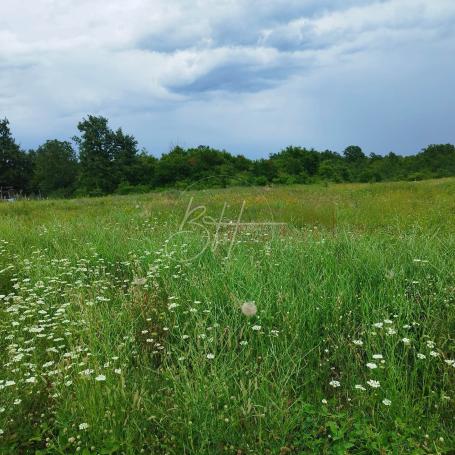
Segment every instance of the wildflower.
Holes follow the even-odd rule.
[[[26,379],[25,382],[30,383],[36,383],[36,378],[34,377],[30,377]]]
[[[433,349],[435,347],[435,343],[434,342],[429,340],[429,341],[426,342],[427,347],[431,349]]]
[[[246,302],[242,304],[241,309],[242,312],[245,316],[250,317],[255,316],[257,312],[257,308],[255,304],[256,303],[252,301],[250,302]]]
[[[329,382],[329,385],[333,387],[334,388],[340,387],[340,385],[341,385],[339,381],[333,380]]]
[[[381,328],[383,327],[383,323],[381,322],[377,322],[379,323],[375,323],[374,322],[373,327],[377,328]]]
[[[101,374],[99,375],[95,378],[96,381],[101,382],[106,380],[106,376]]]
[[[18,405],[23,401],[20,399],[15,399],[13,403],[14,405]]]
[[[370,380],[368,381],[367,382],[367,383],[370,387],[375,388],[379,388],[380,386],[380,382],[375,380]]]
[[[120,368],[116,368],[118,369],[114,369],[115,374],[116,374],[120,375],[122,371]]]
[[[446,358],[445,363],[448,364],[450,366],[455,366],[455,360],[447,359]]]
[[[252,330],[256,331],[260,331],[262,327],[259,325],[254,325],[253,327],[252,325]]]
[[[377,368],[377,364],[373,363],[367,363],[366,366],[370,369],[375,369]]]
[[[79,430],[85,430],[89,428],[89,424],[87,423],[81,423],[79,426]]]
[[[382,403],[386,406],[390,406],[391,404],[391,400],[390,400],[386,398],[382,400]]]
[[[363,391],[367,390],[366,389],[364,386],[357,384],[355,385],[355,389]]]
[[[84,376],[89,376],[95,371],[91,369],[87,369],[80,372],[80,374]]]
[[[407,338],[403,338],[401,341],[404,343],[402,344],[409,345],[410,345],[410,340]]]
[[[378,359],[376,360],[382,359],[383,359],[383,358],[382,354],[375,354],[371,357],[373,357],[373,359]]]
[[[426,359],[426,356],[425,355],[421,353],[417,353],[417,358],[420,359]]]
[[[363,345],[363,341],[359,339],[360,340],[353,340],[353,344],[358,346],[362,346]]]
[[[1,428],[0,431],[0,436],[4,434],[4,432]]]
[[[394,335],[398,332],[394,329],[389,327],[387,330],[387,335]]]
[[[438,352],[434,351],[430,351],[430,355],[433,357],[438,357],[440,354]]]
[[[248,344],[249,343],[245,340],[241,340],[243,341],[240,341],[240,345],[244,346]]]
[[[320,401],[324,404],[327,404],[329,402],[325,399],[323,399]]]
[[[393,321],[389,319],[385,319],[383,322],[386,324],[393,324]]]
[[[210,353],[206,355],[207,359],[211,360],[215,358],[215,355],[211,353]]]

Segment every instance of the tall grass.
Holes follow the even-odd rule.
[[[455,449],[454,424],[455,292],[454,275],[455,179],[414,183],[265,188],[246,188],[64,201],[21,202],[0,205],[0,453],[155,453],[159,454],[268,453],[449,453]],[[215,248],[206,248],[206,232],[193,224],[184,235],[176,235],[191,196],[195,205],[205,205],[209,217],[218,218],[226,202],[224,221],[236,220],[244,200],[243,222],[287,222],[287,226],[242,226],[238,231],[226,224],[219,229]],[[258,313],[252,317],[244,316],[239,307],[254,300]],[[215,239],[216,226],[206,224],[211,240]]]

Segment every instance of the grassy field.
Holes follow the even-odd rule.
[[[194,192],[168,192],[145,195],[62,201],[0,203],[0,453],[165,454],[394,454],[455,453],[455,253],[455,178],[436,181],[382,184],[240,188]],[[189,203],[206,208],[204,221],[199,208],[183,223]]]

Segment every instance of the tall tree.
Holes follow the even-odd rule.
[[[140,163],[138,156],[137,141],[133,136],[124,134],[120,127],[117,131],[111,132],[112,140],[113,177],[117,186],[121,183],[126,183],[130,185],[136,185],[141,182],[139,177],[140,172],[139,167]]]
[[[12,187],[18,191],[28,191],[30,183],[31,171],[31,161],[25,152],[21,150],[19,146],[15,141],[11,133],[9,126],[9,122],[7,118],[0,120],[0,187]]]
[[[76,155],[71,144],[66,141],[50,140],[38,148],[35,153],[35,157],[34,176],[33,181],[36,188],[44,195],[53,195],[70,196],[75,188],[77,178],[78,166]]]
[[[113,137],[112,132],[108,127],[108,120],[101,116],[95,116],[89,115],[87,119],[84,118],[78,125],[78,129],[81,133],[81,137],[74,137],[74,141],[78,144],[79,149],[80,171],[80,189],[88,194],[106,194],[112,192],[116,186],[116,180],[113,174]]]
[[[366,157],[362,150],[360,146],[351,145],[346,148],[343,153],[346,160],[347,161],[351,163],[357,163],[365,159]]]

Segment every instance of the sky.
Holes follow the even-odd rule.
[[[186,147],[208,145],[253,158],[266,157],[290,144],[339,151],[352,144],[360,145],[366,153],[386,154],[390,151],[405,155],[416,153],[430,143],[455,143],[455,0],[34,0],[1,0],[0,31],[0,117],[7,117],[17,141],[25,148],[35,148],[49,138],[68,139],[77,134],[77,122],[89,114],[106,116],[114,129],[120,127],[137,138],[141,147],[158,156],[177,144]]]

